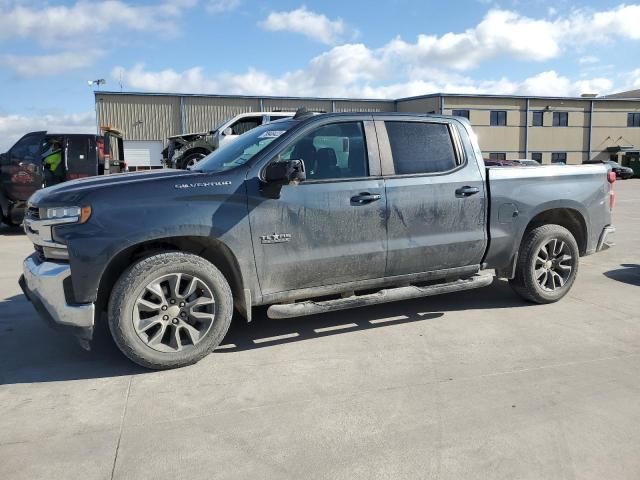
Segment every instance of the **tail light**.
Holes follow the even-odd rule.
[[[607,173],[607,177],[609,185],[609,189],[610,210],[612,210],[614,206],[615,202],[615,198],[614,185],[616,181],[616,173],[612,170],[611,170]]]

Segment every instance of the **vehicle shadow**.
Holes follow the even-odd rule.
[[[621,264],[621,268],[608,271],[603,274],[608,278],[621,282],[637,286],[640,286],[640,265],[636,264]]]
[[[18,226],[8,225],[1,223],[0,224],[0,235],[5,236],[16,236],[23,235],[25,234],[23,229],[22,226]]]
[[[429,321],[445,317],[447,312],[474,309],[497,309],[519,307],[528,305],[513,293],[506,282],[496,280],[492,286],[481,289],[407,301],[391,303],[300,318],[273,320],[266,317],[266,308],[255,308],[254,319],[250,324],[236,314],[229,331],[221,346],[213,353],[225,353],[262,348],[353,332],[389,327],[395,325]],[[114,344],[103,321],[97,331],[91,351],[84,351],[75,340],[46,326],[23,295],[17,295],[0,301],[0,384],[15,384],[49,382],[146,374],[154,372],[138,366],[127,359]]]
[[[254,309],[253,322],[247,323],[243,318],[235,318],[228,333],[215,353],[227,353],[268,347],[346,333],[388,327],[388,326],[433,320],[445,316],[447,312],[474,309],[496,309],[529,306],[513,292],[506,281],[495,280],[491,286],[480,289],[366,307],[298,318],[273,320],[268,318],[264,307]]]
[[[146,373],[150,371],[137,366],[123,356],[106,332],[99,329],[91,351],[86,351],[81,348],[74,338],[54,330],[39,318],[32,306],[23,295],[19,294],[12,297],[0,300],[0,385],[47,382],[110,377]]]

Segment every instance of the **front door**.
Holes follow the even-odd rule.
[[[0,168],[0,182],[5,193],[12,201],[25,201],[37,190],[43,187],[43,171],[41,154],[45,146],[45,132],[33,132],[22,137],[5,155]]]
[[[487,244],[485,218],[485,207],[486,197],[483,179],[476,163],[465,158],[462,141],[468,142],[453,123],[433,120],[417,121],[410,119],[403,121],[399,116],[375,123],[381,145],[382,166],[388,205],[388,230],[389,246],[386,275],[391,276],[415,273],[442,271],[445,277],[447,270],[462,267],[472,267],[480,264]]]
[[[339,284],[384,276],[386,257],[386,201],[383,181],[379,175],[379,159],[372,122],[344,121],[313,127],[302,133],[281,150],[279,158],[304,160],[307,180],[298,185],[284,185],[279,199],[270,199],[260,195],[258,179],[248,181],[250,221],[257,271],[263,295],[304,288]]]

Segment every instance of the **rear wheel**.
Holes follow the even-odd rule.
[[[532,302],[541,304],[555,302],[568,293],[574,283],[577,273],[579,261],[579,250],[574,237],[566,228],[554,224],[538,226],[527,232],[521,246],[518,257],[515,277],[509,282],[513,289],[522,297]]]
[[[109,327],[115,342],[125,355],[138,364],[152,369],[165,369],[188,365],[197,362],[219,345],[228,330],[233,312],[233,305],[231,291],[227,281],[217,268],[201,257],[179,252],[171,252],[151,256],[136,263],[123,274],[114,286],[109,303]]]

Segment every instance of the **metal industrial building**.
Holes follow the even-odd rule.
[[[154,167],[160,166],[160,153],[168,136],[191,132],[210,131],[225,120],[239,113],[255,111],[291,111],[303,106],[315,111],[336,112],[360,111],[377,112],[389,111],[434,113],[467,116],[476,131],[484,156],[496,159],[532,158],[543,163],[562,162],[576,164],[591,159],[615,159],[625,164],[637,165],[640,145],[640,92],[634,91],[603,97],[588,96],[578,97],[552,97],[452,94],[434,94],[391,100],[363,99],[171,94],[110,92],[95,91],[97,125],[110,125],[122,131],[125,141],[125,157],[131,166]]]

